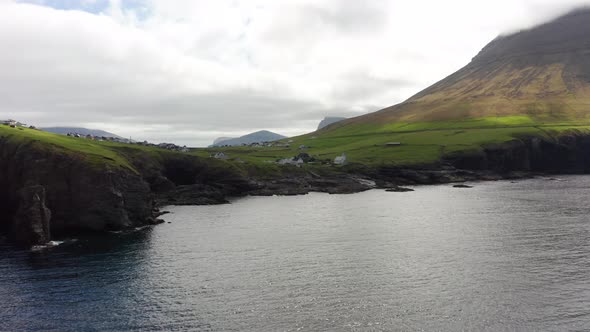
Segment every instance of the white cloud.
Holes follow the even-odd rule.
[[[206,145],[217,136],[233,136],[264,128],[292,135],[312,131],[324,115],[355,115],[398,103],[464,65],[488,42],[500,33],[526,28],[588,1],[517,0],[481,1],[452,0],[446,1],[267,0],[189,0],[136,2],[130,9],[125,1],[111,0],[109,9],[98,15],[76,10],[57,10],[44,6],[0,0],[0,117],[7,116],[38,125],[97,126],[139,139],[176,142],[189,145]]]

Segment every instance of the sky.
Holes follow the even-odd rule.
[[[313,131],[324,116],[357,116],[399,103],[465,65],[490,41],[497,36],[532,27],[583,5],[590,5],[590,0],[411,0],[128,0],[0,0],[0,118],[11,118],[36,126],[76,126],[106,130],[125,137],[153,142],[169,142],[190,146],[207,146],[217,137],[234,137],[264,129],[291,136]]]

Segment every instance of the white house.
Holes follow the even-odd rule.
[[[292,165],[300,167],[304,162],[301,158],[291,157],[293,158],[288,158],[282,159],[278,161],[278,164],[283,165]]]
[[[213,157],[217,159],[219,159],[226,160],[230,158],[225,154],[222,152],[219,152],[215,153]]]
[[[6,120],[2,120],[1,123],[5,125],[14,126],[18,125],[17,124],[17,121],[10,119]]]
[[[347,158],[344,152],[342,155],[335,158],[334,160],[334,164],[339,165],[345,165],[347,162]]]

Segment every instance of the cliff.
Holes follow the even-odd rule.
[[[153,208],[154,202],[149,186],[140,176],[129,169],[114,166],[108,163],[91,165],[82,158],[52,149],[48,149],[46,145],[35,141],[12,142],[5,137],[0,137],[0,207],[3,212],[0,216],[0,227],[7,231],[14,230],[16,213],[27,206],[31,195],[35,195],[39,201],[39,208],[50,210],[50,227],[53,234],[84,231],[117,230],[143,225],[154,222]],[[21,231],[16,238],[22,244],[35,244],[50,236],[41,235],[39,240],[34,240],[35,234],[25,234]],[[32,213],[29,221],[21,212],[18,225],[28,224],[44,222]],[[40,188],[31,193],[26,193],[35,187]]]
[[[160,149],[66,137],[23,128],[15,129],[0,125],[0,220],[0,230],[17,243],[24,246],[43,244],[53,238],[69,234],[123,230],[158,223],[158,206],[166,204],[217,204],[226,202],[225,197],[238,195],[249,190],[249,182],[236,167],[223,162]]]
[[[479,171],[486,170],[493,171],[500,174],[517,171],[533,173],[564,174],[586,174],[590,172],[590,135],[573,131],[551,139],[534,136],[526,137],[505,143],[489,145],[478,151],[466,151],[450,154],[445,157],[445,161],[460,169],[474,170]]]

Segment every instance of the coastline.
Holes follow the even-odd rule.
[[[588,174],[590,169],[590,135],[572,135],[560,136],[556,141],[547,141],[534,137],[527,137],[506,143],[486,146],[480,150],[449,154],[436,163],[417,165],[373,165],[351,164],[343,166],[307,165],[300,167],[290,165],[280,166],[270,173],[238,164],[185,154],[131,149],[119,151],[129,167],[116,166],[106,160],[97,161],[86,159],[84,155],[63,152],[38,143],[25,141],[16,143],[0,138],[0,206],[4,212],[0,219],[0,230],[19,246],[45,245],[57,235],[90,232],[108,232],[125,230],[162,223],[160,207],[171,205],[212,205],[228,203],[229,199],[242,196],[300,195],[312,192],[323,192],[333,194],[349,194],[374,189],[404,191],[403,186],[517,179],[564,174]]]

